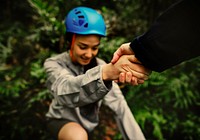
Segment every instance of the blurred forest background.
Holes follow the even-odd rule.
[[[51,100],[51,96],[45,86],[45,74],[43,68],[43,64],[44,60],[52,55],[65,51],[65,46],[63,39],[65,30],[64,25],[64,19],[69,10],[77,6],[87,6],[97,9],[104,16],[107,26],[107,38],[103,39],[100,48],[99,56],[109,62],[114,51],[123,43],[132,41],[134,37],[145,32],[156,18],[173,3],[178,0],[78,0],[8,0],[2,0],[0,6],[0,103],[0,140],[12,140],[16,139],[25,140],[52,140],[45,128],[44,117]],[[136,86],[120,85],[123,91],[129,105],[147,140],[200,140],[200,119],[199,115],[200,99],[200,57],[181,64],[161,73],[153,72],[148,81],[142,85]],[[104,105],[100,113],[100,123],[93,133],[93,140],[121,140],[122,138],[110,111]]]

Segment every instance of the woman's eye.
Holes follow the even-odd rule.
[[[97,48],[99,47],[95,47],[91,49],[96,50],[99,49]]]
[[[86,49],[86,47],[81,45],[79,45],[79,48],[83,50],[84,49]]]

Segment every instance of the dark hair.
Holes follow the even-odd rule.
[[[66,37],[64,37],[65,43],[66,45],[67,43],[66,48],[67,50],[71,50],[70,49],[72,42],[73,33],[67,32],[66,32],[64,36]]]
[[[90,62],[88,65],[84,66],[84,73],[88,70],[96,66],[97,66],[97,61],[95,56]]]

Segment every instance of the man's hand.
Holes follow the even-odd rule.
[[[134,85],[136,85],[144,83],[144,81],[148,79],[149,74],[150,76],[151,70],[148,69],[141,65],[141,62],[134,56],[134,52],[132,51],[130,47],[130,43],[124,43],[126,44],[122,44],[115,52],[111,61],[112,65],[113,64],[117,63],[121,56],[122,57],[124,55],[129,55],[133,57],[129,57],[129,61],[134,65],[129,65],[129,67],[124,67],[125,70],[126,68],[126,72],[121,72],[119,76],[119,79],[115,80],[117,82],[124,83],[128,83]]]
[[[130,83],[134,85],[137,85],[138,83],[139,82],[134,79],[132,78],[135,77],[136,79],[140,79],[143,83],[143,81],[148,79],[148,70],[143,66],[141,64],[133,63],[135,60],[135,59],[134,55],[122,55],[119,59],[115,64],[110,63],[103,66],[102,75],[103,80],[118,80],[119,78],[119,82],[126,83]],[[124,76],[126,77],[123,77]]]
[[[137,60],[134,55],[122,55],[119,59],[114,65],[116,68],[117,66],[120,71],[119,79],[118,79],[114,81],[122,83],[127,83],[132,85],[136,85],[144,83],[144,81],[148,79],[149,75],[151,72],[151,71],[142,65],[134,62],[138,62],[135,60]]]
[[[123,55],[134,55],[134,53],[131,49],[130,47],[130,43],[124,43],[126,44],[122,44],[115,52],[111,61],[112,64],[113,62],[113,64],[117,62],[119,58]],[[135,64],[136,62],[139,63],[140,63],[136,58],[135,62],[136,60]]]
[[[142,65],[134,62],[138,60],[137,59],[134,55],[122,55],[119,59],[115,64],[112,64],[121,72],[131,72],[133,77],[134,75],[137,78],[146,80],[147,79],[149,78],[147,77],[149,74],[149,70]]]

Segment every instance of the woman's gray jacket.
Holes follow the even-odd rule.
[[[110,84],[105,84],[102,78],[102,64],[106,64],[102,59],[97,58],[97,66],[93,68],[88,70],[84,73],[83,67],[72,63],[68,53],[66,52],[47,59],[44,64],[44,67],[47,74],[47,81],[46,83],[49,90],[54,97],[48,111],[46,115],[48,118],[65,119],[81,124],[87,131],[91,131],[98,125],[99,119],[98,115],[99,109],[102,103],[109,107],[114,113],[113,114],[115,117],[120,131],[125,139],[132,140],[143,140],[144,138],[143,134],[140,128],[135,120],[119,87],[115,82],[110,82]]]

